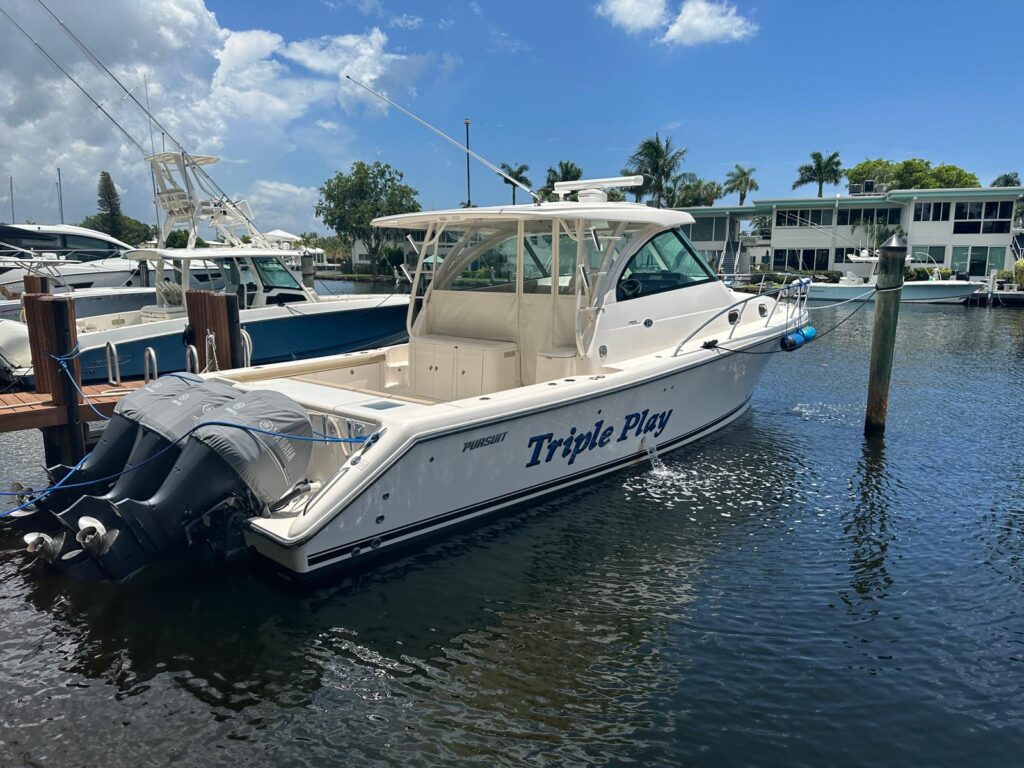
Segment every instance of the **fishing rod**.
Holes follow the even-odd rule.
[[[466,153],[508,181],[531,195],[535,202],[541,203],[540,196],[525,185],[458,141],[380,93],[352,77],[346,73],[345,78],[395,108]]]

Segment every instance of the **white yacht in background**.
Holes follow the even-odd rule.
[[[137,284],[136,264],[120,257],[133,247],[102,232],[70,225],[0,224],[0,294],[9,299],[20,295],[24,289],[22,280],[27,273],[34,272],[50,277],[55,292],[83,288],[113,288]]]
[[[376,220],[380,228],[424,233],[406,320],[409,343],[314,359],[240,369],[189,380],[161,380],[123,399],[105,441],[82,470],[86,482],[147,461],[145,451],[128,450],[139,427],[161,433],[146,451],[171,451],[175,467],[143,472],[132,490],[102,486],[91,495],[44,505],[59,521],[58,533],[33,532],[26,537],[31,551],[55,565],[87,578],[125,579],[161,551],[180,548],[201,535],[222,550],[252,549],[295,578],[312,575],[389,551],[419,538],[594,479],[699,439],[734,422],[746,409],[771,352],[794,348],[813,335],[799,285],[788,302],[772,295],[736,294],[719,280],[681,231],[694,218],[681,211],[607,201],[605,187],[639,185],[642,177],[559,183],[555,192],[579,191],[579,201],[408,213]],[[29,512],[26,525],[41,525],[48,518]],[[427,285],[428,263],[436,266]]]
[[[854,255],[847,256],[848,260],[855,263],[872,263],[872,272],[866,279],[850,271],[843,275],[838,283],[812,282],[808,289],[808,300],[838,302],[853,299],[858,299],[869,302],[874,301],[874,288],[878,275],[878,256],[869,254],[865,249],[860,256]],[[933,279],[925,281],[904,281],[901,293],[901,303],[960,303],[986,285],[981,282],[953,279],[943,280],[938,278],[938,270],[934,270]],[[910,263],[912,257],[908,254],[906,261]]]

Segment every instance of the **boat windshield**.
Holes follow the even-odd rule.
[[[252,260],[264,286],[268,288],[277,288],[301,290],[299,283],[294,276],[278,258],[270,256],[255,256]]]
[[[444,261],[437,269],[434,279],[434,290],[514,292],[517,278],[518,221],[488,222],[460,230],[446,229],[438,246],[438,257]],[[553,281],[553,221],[526,222],[523,243],[523,293],[548,293]],[[587,267],[595,272],[609,253],[613,262],[644,225],[623,225],[600,221],[586,222],[583,235]],[[558,224],[559,252],[557,276],[559,293],[573,294],[578,250],[575,226],[570,227],[571,235]],[[424,259],[427,264],[433,263],[433,254]]]

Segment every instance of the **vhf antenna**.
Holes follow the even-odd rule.
[[[377,91],[357,80],[346,73],[345,78],[387,103],[466,153],[508,181],[531,195],[536,203],[541,203],[540,196],[533,192],[530,188],[506,173],[498,167],[455,139],[451,137]]]

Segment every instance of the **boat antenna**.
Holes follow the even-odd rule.
[[[144,148],[101,104],[22,27],[1,7],[0,12],[23,36],[27,38],[44,57],[77,87],[79,91],[89,99],[102,114],[108,118],[121,133],[127,139],[145,156],[146,152]]]
[[[93,52],[42,0],[36,1],[74,42],[88,59],[111,79],[149,120],[152,128],[153,124],[160,130],[162,135],[171,140],[186,161],[188,161],[198,179],[209,184],[216,194],[233,205],[237,213],[256,231],[260,231],[250,217],[224,192],[201,166],[193,160],[182,144],[174,136],[150,111]],[[148,81],[147,83],[147,102],[148,100]],[[147,155],[143,149],[143,156]],[[134,142],[137,146],[141,147],[138,143]]]
[[[509,175],[493,164],[455,139],[438,129],[377,91],[357,80],[346,73],[345,78],[349,80],[378,98],[395,108],[466,153],[508,181],[531,195],[536,203],[541,203],[540,196],[523,183]]]

